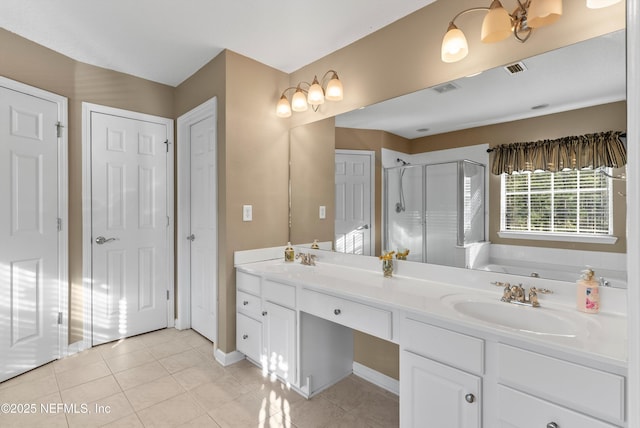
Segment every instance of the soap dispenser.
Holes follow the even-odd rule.
[[[314,239],[313,243],[311,245],[311,249],[320,249],[319,244],[317,239]]]
[[[293,262],[295,259],[295,252],[293,248],[292,247],[290,242],[288,242],[287,246],[284,251],[284,258],[285,262]]]
[[[582,271],[581,279],[577,281],[577,310],[587,313],[598,313],[600,306],[599,285],[598,281],[594,279],[595,277],[594,271],[590,268],[588,268],[584,271]]]

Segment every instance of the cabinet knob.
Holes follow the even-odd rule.
[[[339,309],[335,309],[334,312],[335,315],[339,315],[341,314],[341,310]]]
[[[241,337],[245,340],[249,337],[247,336],[249,335],[245,334]]]
[[[470,393],[465,395],[465,400],[469,403],[474,403],[475,401],[475,395]]]
[[[243,305],[245,306],[249,304],[249,302],[245,300],[244,302],[243,300]]]
[[[262,314],[262,316],[266,316],[267,315],[267,311],[263,311]]]
[[[546,425],[546,428],[559,428],[559,425],[558,424],[554,422],[551,422]]]

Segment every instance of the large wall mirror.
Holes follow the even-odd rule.
[[[618,31],[501,67],[404,96],[291,130],[291,242],[299,245],[316,239],[334,242],[334,249],[353,251],[363,230],[372,235],[371,255],[377,255],[384,250],[401,250],[400,240],[389,234],[389,222],[398,203],[410,205],[409,195],[424,173],[422,165],[440,165],[452,163],[451,176],[459,177],[460,168],[456,162],[466,159],[486,166],[484,174],[484,233],[494,255],[490,263],[469,262],[469,253],[489,251],[487,245],[465,247],[454,239],[463,255],[454,257],[457,261],[420,260],[426,262],[564,280],[576,280],[581,266],[590,265],[612,286],[626,287],[626,188],[624,168],[611,171],[612,219],[616,242],[605,244],[504,238],[500,236],[500,177],[489,174],[490,157],[486,150],[490,145],[560,137],[612,130],[626,131],[626,90],[625,31]],[[371,178],[372,220],[366,224],[354,224],[355,245],[336,245],[340,235],[335,228],[335,171],[334,164],[336,149],[343,149],[347,155],[361,151],[375,154]],[[445,186],[431,185],[431,192],[442,192]],[[438,181],[444,168],[431,169]],[[496,262],[508,257],[516,259],[518,267],[512,266],[514,261]],[[326,208],[326,219],[320,218],[321,206]],[[566,272],[559,268],[559,264],[568,266]],[[397,195],[400,187],[406,194]]]

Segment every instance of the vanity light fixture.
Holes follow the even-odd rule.
[[[292,111],[299,112],[307,111],[310,104],[314,111],[318,111],[319,105],[323,104],[325,100],[334,101],[339,101],[343,99],[343,86],[337,74],[334,70],[330,70],[325,73],[320,81],[314,76],[312,83],[304,82],[300,82],[294,87],[290,87],[284,90],[276,107],[276,116],[283,118],[291,117]],[[290,103],[286,95],[289,90],[295,90]],[[308,89],[303,89],[304,85]]]
[[[533,29],[552,24],[562,16],[562,0],[517,0],[517,8],[511,13],[506,11],[499,0],[493,0],[489,7],[476,7],[464,10],[455,15],[451,21],[442,43],[441,58],[443,62],[450,63],[460,61],[468,55],[468,44],[463,32],[455,24],[455,20],[460,16],[467,13],[481,11],[486,12],[481,29],[481,42],[488,43],[502,41],[512,34],[519,41],[524,43],[530,36]]]

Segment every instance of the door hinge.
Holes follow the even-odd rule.
[[[58,312],[57,324],[60,325],[61,325],[63,320],[63,316],[62,312]]]
[[[166,290],[166,300],[170,300],[170,294],[169,290]]]
[[[167,222],[166,227],[169,227],[170,225],[170,217],[168,216],[166,216]]]
[[[61,218],[57,218],[57,229],[59,232],[62,231],[62,220]]]
[[[56,126],[57,130],[57,138],[61,138],[62,136],[62,128],[64,128],[64,126],[60,123],[62,122],[57,122],[55,126]]]

